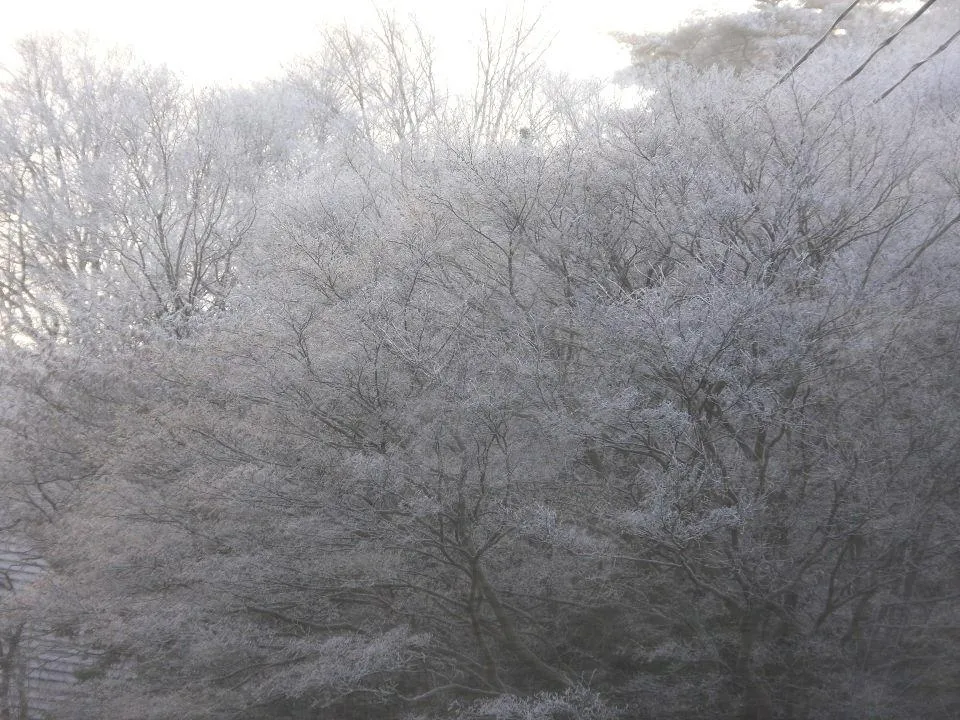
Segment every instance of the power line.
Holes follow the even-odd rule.
[[[883,100],[912,75],[917,70],[933,58],[947,49],[960,35],[960,29],[945,42],[923,60],[914,64],[908,72],[896,83],[884,92],[884,93],[874,100],[874,104]]]
[[[851,81],[859,75],[867,66],[883,49],[889,45],[909,26],[923,15],[937,0],[927,0],[915,14],[909,19],[893,34],[884,40],[859,67],[843,80],[841,86]]]
[[[854,0],[837,18],[831,26],[820,39],[815,42],[804,54],[778,81],[774,87],[778,87],[789,79],[799,67],[803,65],[812,55],[833,33],[850,12],[859,4],[861,0]]]

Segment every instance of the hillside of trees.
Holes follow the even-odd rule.
[[[886,2],[763,2],[750,14],[695,21],[665,36],[628,36],[639,103],[618,106],[598,83],[576,82],[545,70],[535,23],[479,22],[475,84],[466,92],[444,88],[431,41],[415,24],[383,13],[375,30],[330,29],[284,78],[247,87],[195,89],[171,72],[69,36],[24,39],[0,86],[0,529],[41,552],[49,571],[22,592],[0,592],[0,720],[28,717],[9,700],[20,631],[35,626],[90,654],[56,720],[456,720],[773,720],[954,718],[960,716],[960,48],[957,5],[933,1],[910,13]]]

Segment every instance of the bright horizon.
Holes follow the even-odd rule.
[[[0,31],[0,62],[10,61],[12,42],[25,35],[80,31],[109,45],[129,46],[146,62],[165,63],[195,83],[242,83],[280,75],[284,68],[319,45],[319,28],[348,22],[363,25],[374,17],[374,2],[322,3],[299,0],[272,0],[268,3],[228,2],[221,0],[168,0],[162,6],[107,0],[39,0],[35,2],[21,2],[6,11]],[[673,0],[667,3],[656,0],[593,0],[589,3],[558,0],[542,4],[545,25],[557,34],[546,60],[553,69],[581,77],[607,77],[628,64],[628,53],[608,35],[612,31],[635,32],[667,30],[699,11],[710,13],[750,9],[752,0]],[[487,10],[493,18],[503,17],[506,7],[515,12],[523,4],[506,0],[462,0],[456,5],[438,0],[395,0],[375,4],[402,17],[412,15],[436,38],[440,57],[453,64],[467,63],[465,51],[475,36],[481,11]],[[528,15],[535,15],[539,4],[527,3]]]

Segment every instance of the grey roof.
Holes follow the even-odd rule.
[[[40,556],[29,550],[25,545],[0,540],[0,591],[7,590],[15,590],[34,580],[46,570],[46,564]]]
[[[77,672],[93,662],[93,654],[72,646],[68,640],[35,627],[4,627],[0,624],[0,640],[5,654],[10,651],[10,640],[19,639],[16,649],[16,662],[9,678],[7,697],[0,697],[0,703],[6,704],[11,718],[18,720],[47,720],[54,717],[56,706],[67,697],[70,687],[77,682]],[[38,554],[30,550],[27,544],[7,539],[0,539],[0,596],[5,592],[17,592],[47,571],[47,565]]]

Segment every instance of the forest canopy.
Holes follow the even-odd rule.
[[[0,478],[3,534],[42,553],[46,572],[26,588],[0,591],[0,718],[30,718],[25,636],[39,633],[82,651],[87,660],[53,718],[506,720],[948,718],[960,716],[960,484],[960,44],[957,6],[933,1],[910,13],[888,2],[762,2],[752,13],[692,22],[665,36],[627,36],[634,62],[621,78],[639,88],[640,103],[620,106],[599,85],[549,73],[535,24],[482,22],[472,90],[454,93],[440,84],[431,41],[415,24],[383,12],[374,31],[333,28],[285,78],[244,88],[193,88],[169,70],[67,36],[25,39],[0,83]]]

